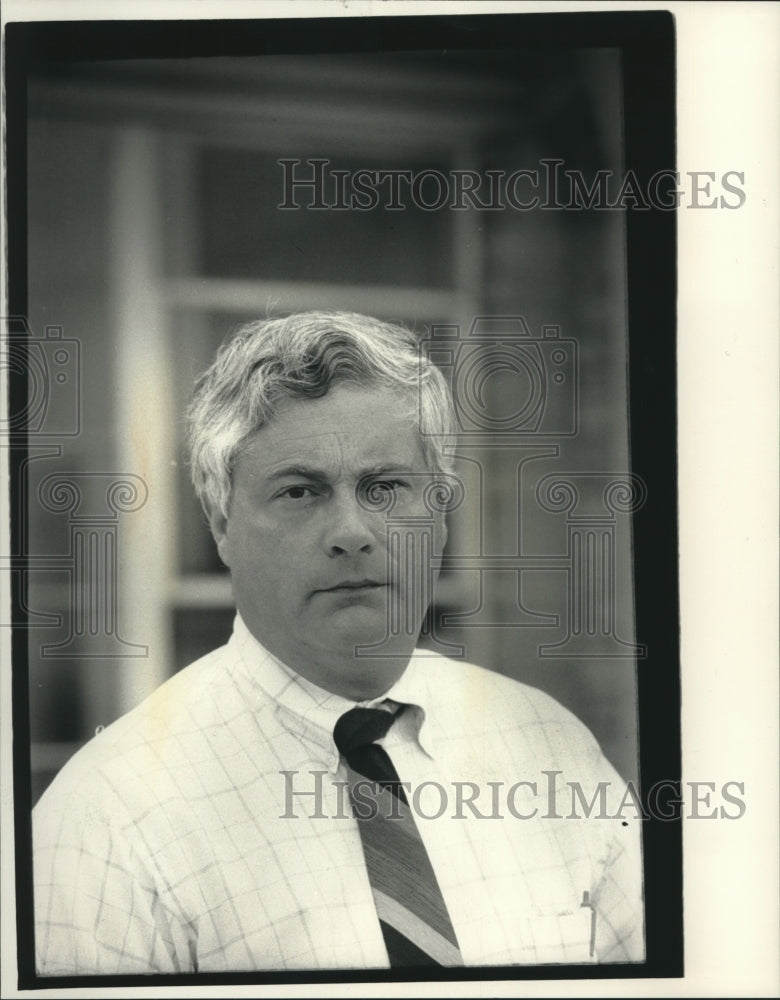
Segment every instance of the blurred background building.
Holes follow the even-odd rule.
[[[533,407],[544,409],[545,433],[510,434],[519,399],[534,395],[533,372],[500,368],[484,377],[484,405],[508,436],[466,426],[461,454],[465,499],[455,514],[435,610],[432,643],[461,645],[467,658],[545,689],[583,718],[624,776],[635,777],[637,748],[630,521],[620,504],[603,506],[605,482],[629,470],[625,251],[623,213],[597,210],[425,209],[404,198],[404,208],[279,210],[285,196],[283,159],[300,161],[295,176],[311,175],[310,159],[327,160],[329,177],[364,170],[517,171],[553,158],[586,177],[621,169],[621,61],[614,50],[426,52],[46,63],[32,76],[28,91],[29,324],[51,354],[60,339],[81,374],[77,431],[53,448],[31,447],[25,504],[31,549],[42,567],[29,573],[31,730],[34,798],[73,751],[168,676],[229,637],[233,613],[230,587],[190,488],[182,448],[182,413],[194,377],[208,364],[221,340],[242,320],[301,309],[343,308],[408,323],[425,339],[434,329],[465,342],[476,317],[497,317],[516,334],[521,316],[534,343],[554,326],[570,348],[566,393],[553,381],[549,343],[536,357],[545,381]],[[585,499],[554,492],[556,475],[596,489],[595,506],[583,515]],[[52,393],[49,418],[66,427],[74,400]],[[591,573],[590,606],[581,605],[583,574]],[[581,555],[590,544],[599,548],[600,570]],[[302,188],[295,197],[304,206],[312,197]]]

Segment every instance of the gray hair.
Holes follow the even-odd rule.
[[[447,472],[450,464],[444,452],[444,439],[455,433],[455,418],[450,390],[442,373],[423,354],[415,334],[400,326],[355,313],[314,311],[246,323],[219,350],[213,364],[197,379],[186,415],[191,472],[195,490],[206,511],[217,509],[227,517],[236,453],[246,437],[273,419],[276,403],[289,398],[321,398],[337,383],[396,388],[409,393],[410,415],[419,416],[418,429],[427,463],[433,472]]]

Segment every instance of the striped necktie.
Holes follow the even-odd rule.
[[[390,710],[355,708],[340,717],[334,729],[334,740],[347,765],[350,799],[354,816],[358,822],[367,870],[377,912],[391,967],[429,965],[452,966],[464,964],[446,906],[398,775],[387,752],[375,742],[385,736],[397,717]]]

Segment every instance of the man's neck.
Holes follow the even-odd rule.
[[[405,655],[361,656],[338,662],[292,663],[282,660],[287,669],[322,689],[350,701],[361,702],[375,699],[387,693],[403,674],[407,667],[411,656],[411,652]],[[350,668],[344,670],[345,661]]]
[[[408,667],[415,645],[405,636],[399,641],[383,643],[381,655],[363,654],[358,646],[340,652],[279,649],[254,633],[243,618],[243,623],[254,639],[290,673],[300,677],[322,690],[354,702],[362,702],[375,699],[387,693],[403,674]]]

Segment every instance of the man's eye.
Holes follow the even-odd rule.
[[[385,479],[381,480],[375,480],[365,485],[365,496],[366,500],[369,505],[384,507],[387,503],[395,503],[402,493],[408,485],[404,480],[396,479]]]
[[[304,485],[293,485],[282,490],[276,495],[278,497],[295,501],[308,499],[314,496],[315,492],[312,487]]]

